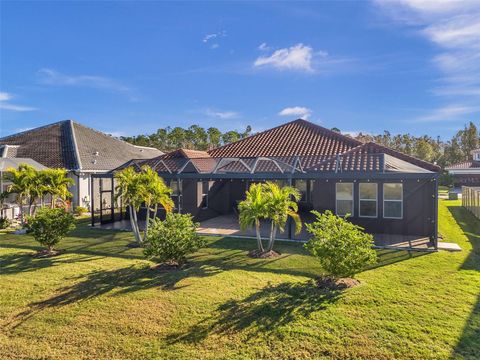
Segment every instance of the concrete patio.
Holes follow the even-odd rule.
[[[218,216],[201,222],[197,232],[203,235],[241,237],[250,238],[256,236],[255,230],[251,228],[244,231],[240,229],[237,216],[233,214]],[[428,237],[402,235],[382,234],[373,234],[374,237],[375,247],[379,248],[424,251],[435,251],[435,250]],[[277,239],[282,240],[298,241],[301,242],[308,240],[309,235],[304,225],[299,234],[294,234],[294,229],[292,229],[292,239],[289,239],[288,232],[288,228],[283,232],[277,233]],[[123,230],[131,231],[129,219],[100,225],[100,229]],[[264,223],[261,227],[261,234],[262,238],[268,238],[270,233],[270,227],[268,223]],[[144,228],[145,222],[141,221],[139,225],[142,230]]]

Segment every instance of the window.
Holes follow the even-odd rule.
[[[208,198],[209,186],[209,182],[207,181],[202,181],[201,186],[202,193],[201,196],[201,208],[204,209],[208,208]]]
[[[403,217],[403,184],[399,183],[383,183],[383,218],[402,219]]]
[[[354,213],[353,187],[353,183],[336,183],[336,214],[340,216],[344,216],[348,214],[353,215]]]
[[[178,210],[179,206],[180,196],[180,191],[178,182],[175,180],[171,180],[170,183],[170,187],[172,190],[171,197],[174,202],[174,209],[177,210]]]
[[[377,218],[377,183],[359,183],[359,217],[368,217]]]
[[[301,202],[305,202],[309,200],[307,194],[308,187],[307,186],[307,180],[295,180],[295,188],[299,191],[301,195],[301,199],[300,200]]]

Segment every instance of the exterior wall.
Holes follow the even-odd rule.
[[[480,186],[480,173],[476,174],[452,174],[453,178],[454,186],[458,187],[465,186],[472,186],[477,187],[475,186]]]
[[[194,217],[196,221],[202,221],[206,219],[233,212],[239,200],[243,199],[246,190],[247,182],[239,180],[232,181],[228,180],[209,181],[208,205],[205,209],[201,207],[202,199],[202,182],[194,180],[183,180],[182,191],[182,213],[191,213]]]
[[[72,178],[76,182],[71,188],[70,186],[70,191],[73,196],[72,200],[72,204],[74,207],[78,206],[82,206],[90,208],[91,200],[91,186],[90,188],[91,175],[83,173],[69,172],[68,177]]]
[[[417,235],[433,237],[435,233],[435,213],[436,209],[435,204],[436,199],[435,194],[435,182],[428,180],[403,180],[403,219],[391,219],[383,218],[383,183],[390,183],[399,182],[398,180],[386,181],[370,181],[378,184],[378,191],[377,214],[377,218],[367,218],[359,217],[359,181],[346,179],[342,179],[343,182],[354,182],[354,212],[349,219],[354,223],[364,227],[367,232],[374,233],[383,233],[409,235]],[[313,199],[314,209],[320,211],[330,210],[335,213],[336,203],[336,192],[335,187],[336,181],[317,180],[314,182]]]
[[[354,212],[349,220],[365,228],[366,232],[435,237],[435,213],[436,209],[435,182],[429,179],[395,180],[370,181],[378,184],[377,218],[367,218],[359,217],[359,183],[364,181],[346,179],[317,179],[312,181],[310,202],[314,209],[320,211],[330,210],[335,213],[336,203],[336,182],[354,182]],[[195,180],[182,180],[182,213],[191,213],[196,221],[201,221],[217,216],[234,212],[238,201],[243,199],[249,182],[245,180],[222,180],[210,181],[208,209],[201,209],[202,193],[202,182]],[[383,183],[394,183],[400,181],[403,185],[403,219],[389,219],[383,217]]]

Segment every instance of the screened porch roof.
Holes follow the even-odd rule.
[[[113,172],[132,166],[138,170],[143,166],[149,166],[161,175],[170,177],[195,174],[210,175],[244,175],[248,177],[252,175],[287,175],[302,174],[315,176],[315,174],[364,173],[368,174],[377,173],[384,173],[435,174],[433,172],[413,164],[384,153],[369,154],[363,153],[347,153],[342,155],[330,156],[301,156],[267,157],[198,157],[191,158],[181,157],[162,157],[146,160],[131,160]]]

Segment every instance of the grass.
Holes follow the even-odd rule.
[[[193,255],[187,270],[163,273],[149,269],[152,263],[143,259],[140,249],[125,248],[132,238],[128,233],[90,229],[84,224],[60,245],[67,253],[54,258],[35,259],[27,255],[39,248],[29,236],[0,234],[0,354],[5,358],[181,358],[342,358],[416,358],[421,359],[480,358],[480,222],[460,206],[458,201],[441,200],[440,205],[440,229],[445,241],[457,242],[464,250],[458,253],[441,252],[428,254],[399,251],[379,251],[379,265],[358,275],[361,285],[341,293],[321,293],[311,283],[321,271],[315,259],[307,255],[299,244],[278,242],[276,249],[283,254],[280,258],[264,260],[247,258],[245,253],[256,245],[254,241],[228,238],[209,238],[209,246]]]

